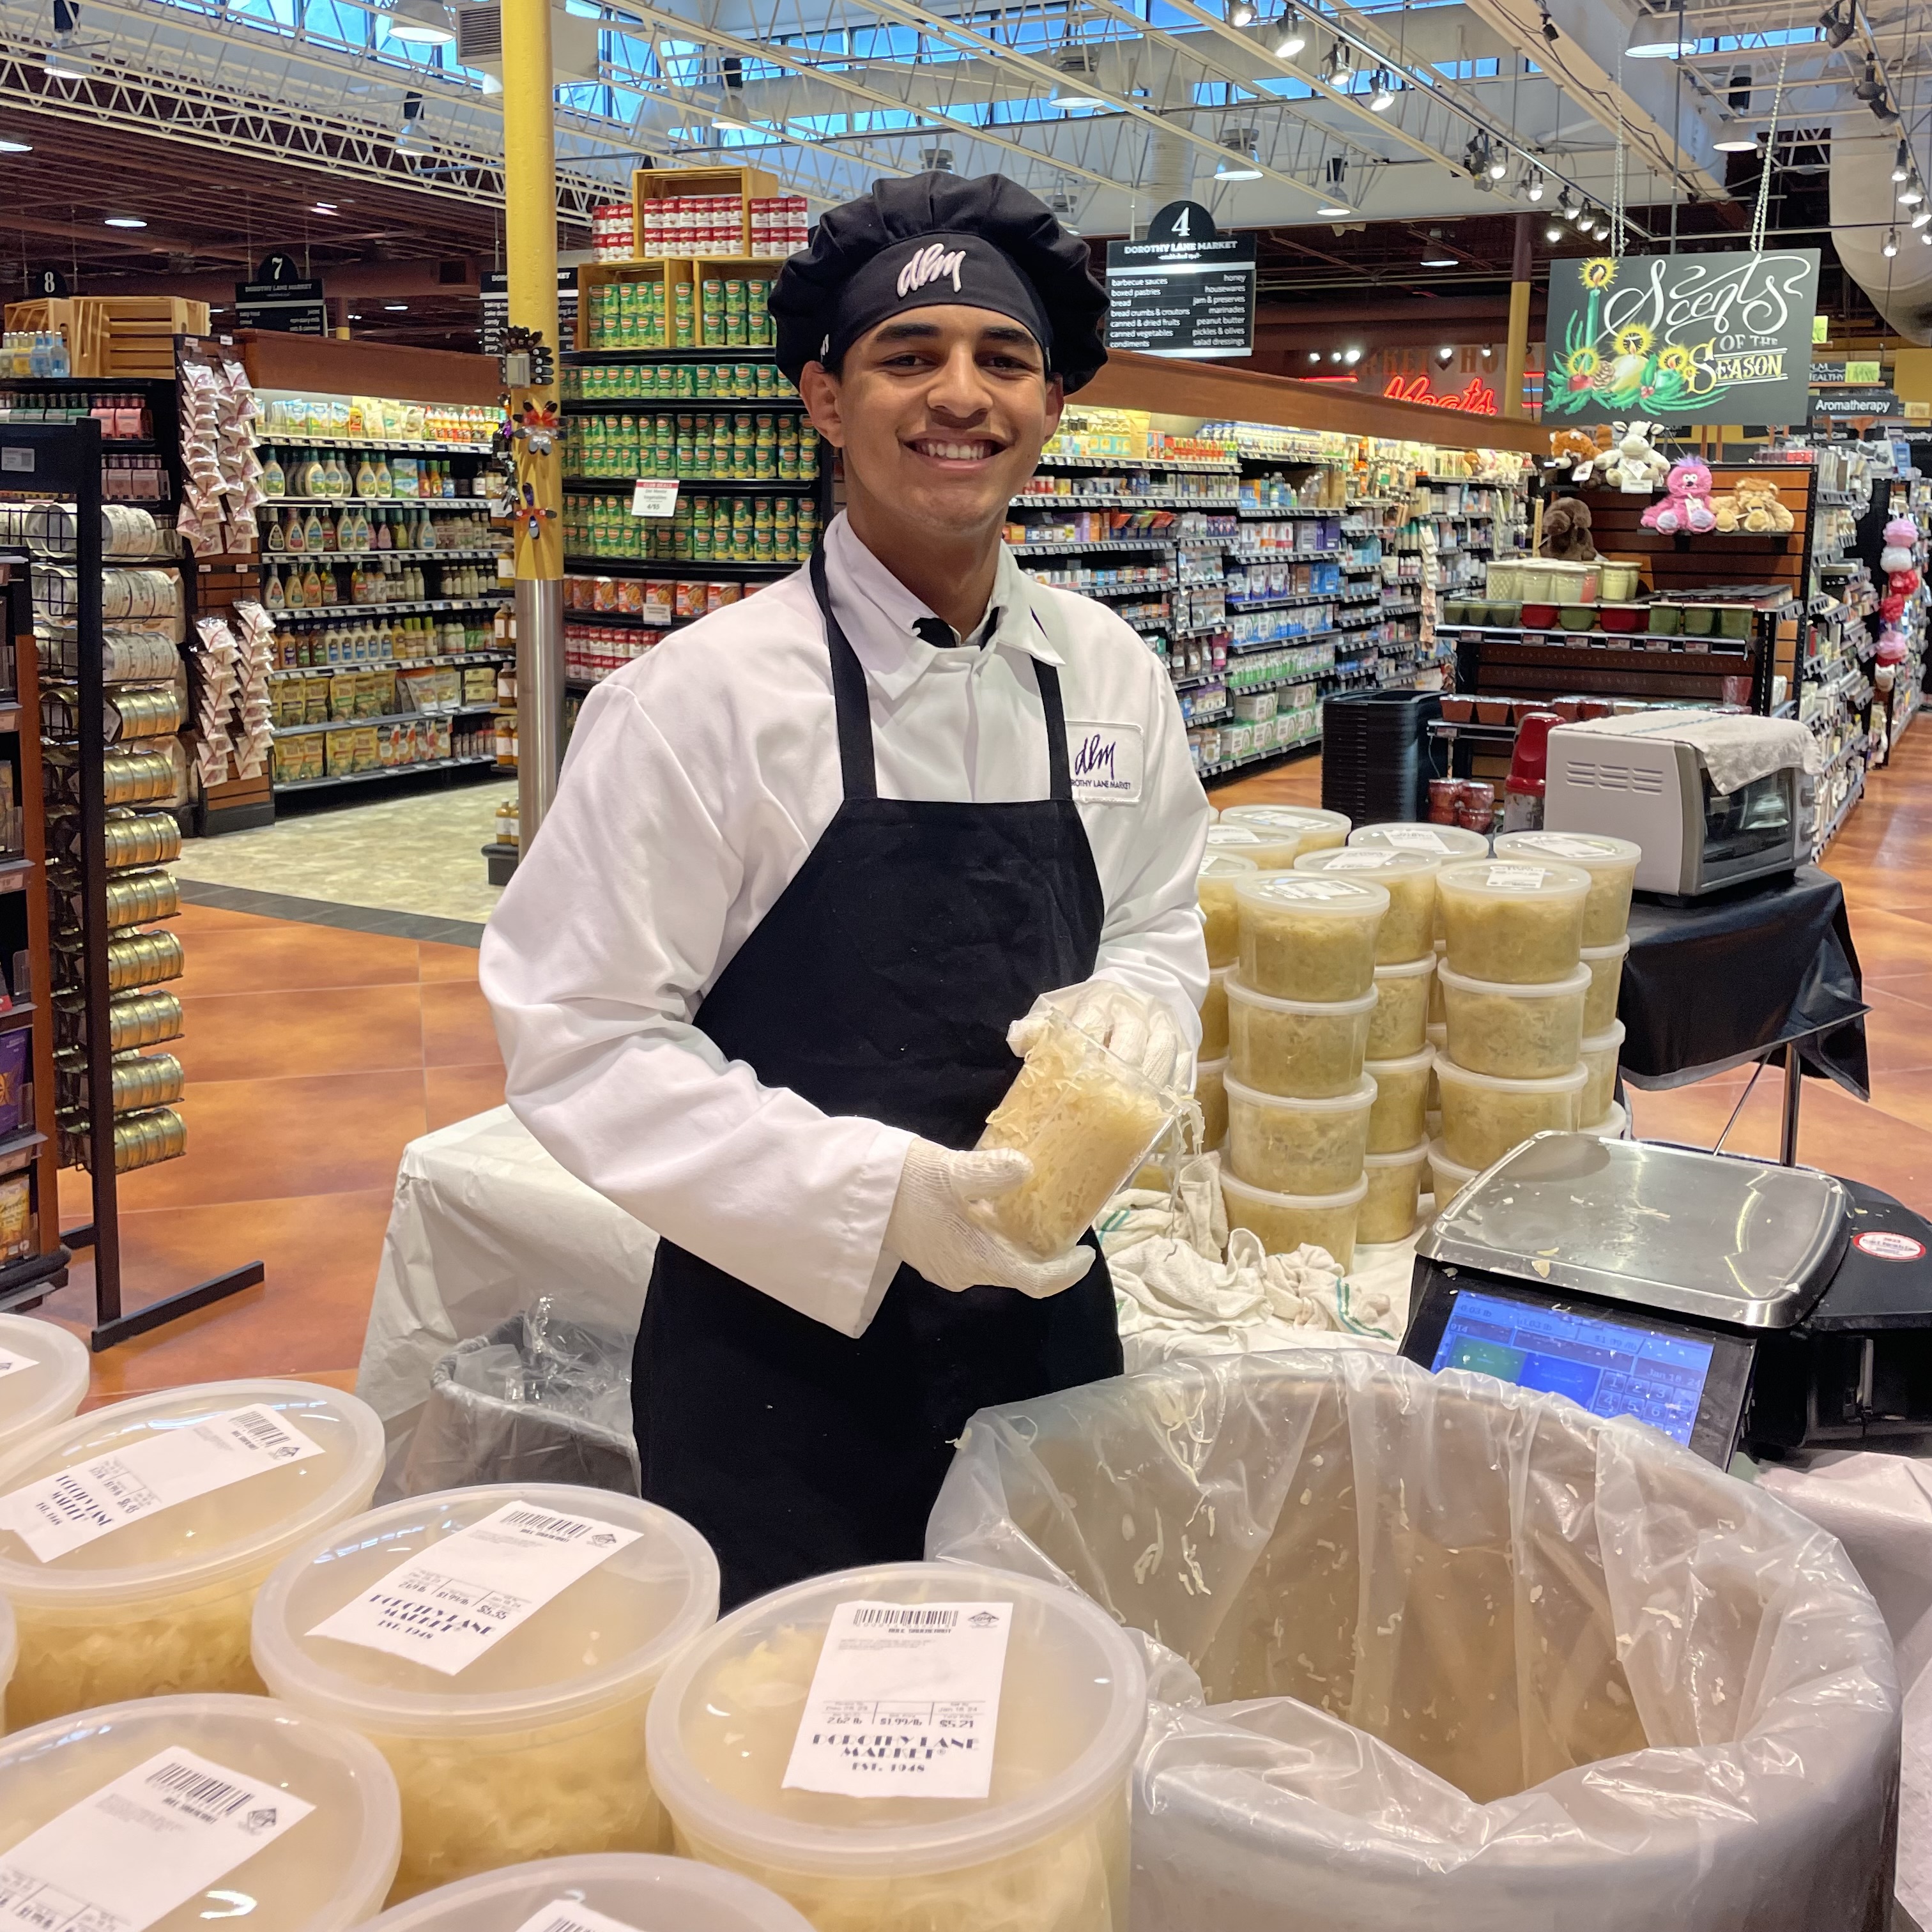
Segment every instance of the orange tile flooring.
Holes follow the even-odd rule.
[[[267,1262],[267,1283],[96,1358],[95,1398],[235,1374],[321,1375],[346,1383],[358,1360],[398,1160],[413,1136],[499,1103],[503,1076],[472,950],[188,906],[179,920],[189,962],[179,988],[185,1003],[189,1152],[183,1160],[124,1179],[122,1193],[124,1277],[130,1306],[257,1257]],[[1868,1180],[1932,1214],[1932,722],[1915,727],[1839,836],[1826,863],[1844,882],[1866,982],[1874,1098],[1868,1106],[1822,1081],[1806,1083],[1800,1155],[1808,1162]],[[1749,1076],[1736,1072],[1671,1093],[1634,1096],[1639,1132],[1711,1144]],[[1774,1158],[1781,1112],[1781,1076],[1768,1070],[1760,1079],[1726,1144]],[[1319,799],[1319,763],[1310,760],[1218,790],[1216,801]],[[92,1301],[86,1262],[45,1311],[82,1326]],[[86,1219],[85,1185],[73,1174],[62,1177],[66,1221]]]

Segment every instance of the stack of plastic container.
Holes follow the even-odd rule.
[[[1581,959],[1586,905],[1592,890],[1592,874],[1576,865],[1498,857],[1447,865],[1436,875],[1445,934],[1445,957],[1437,973],[1443,994],[1446,1047],[1433,1066],[1440,1098],[1442,1134],[1430,1153],[1438,1204],[1451,1197],[1469,1174],[1484,1171],[1521,1142],[1540,1130],[1576,1129],[1589,1072],[1580,1057],[1593,974]]]
[[[1497,856],[1538,864],[1553,862],[1580,868],[1590,874],[1591,888],[1584,909],[1581,960],[1591,972],[1579,1053],[1590,1076],[1580,1107],[1580,1125],[1587,1132],[1621,1136],[1625,1118],[1614,1100],[1624,1026],[1616,1016],[1624,961],[1630,949],[1628,926],[1636,871],[1642,850],[1636,842],[1607,836],[1545,831],[1504,834],[1495,842]]]
[[[1305,1242],[1323,1248],[1346,1268],[1352,1260],[1359,1213],[1367,1190],[1364,1166],[1377,1088],[1363,1070],[1376,1001],[1378,934],[1390,910],[1391,892],[1381,883],[1299,870],[1238,880],[1236,968],[1226,981],[1229,1056],[1225,1082],[1228,1126],[1222,1185],[1229,1222],[1253,1231],[1270,1252],[1291,1252]]]
[[[1434,936],[1438,919],[1436,878],[1442,860],[1438,853],[1386,844],[1364,844],[1306,854],[1296,862],[1298,873],[1371,882],[1388,892],[1390,904],[1377,935],[1374,976],[1376,1000],[1370,1018],[1366,1071],[1377,1084],[1376,1100],[1370,1114],[1365,1172],[1368,1190],[1360,1212],[1356,1238],[1367,1244],[1401,1242],[1413,1233],[1429,1156],[1426,1114],[1434,1052],[1425,1032],[1436,963]]]
[[[1226,985],[1236,957],[1238,942],[1235,890],[1240,880],[1258,877],[1257,862],[1241,850],[1218,847],[1213,843],[1216,828],[1210,827],[1210,844],[1202,861],[1197,882],[1197,899],[1203,922],[1210,968],[1210,987],[1200,1011],[1202,1038],[1196,1061],[1196,1096],[1203,1114],[1203,1145],[1209,1150],[1219,1148],[1226,1136],[1227,1108],[1224,1087],[1228,1030]]]

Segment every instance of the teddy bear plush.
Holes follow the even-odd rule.
[[[1552,559],[1588,562],[1597,556],[1592,536],[1591,512],[1588,504],[1578,497],[1562,497],[1550,503],[1544,512],[1540,554]]]
[[[1775,484],[1765,477],[1747,476],[1738,478],[1729,496],[1719,497],[1713,502],[1718,531],[1724,532],[1780,533],[1790,531],[1794,526],[1793,514],[1778,500]]]
[[[1654,447],[1652,440],[1658,425],[1640,419],[1612,424],[1611,446],[1608,454],[1596,466],[1598,480],[1629,494],[1651,493],[1666,480],[1670,466],[1669,459]]]
[[[1666,480],[1666,496],[1645,510],[1640,520],[1642,525],[1666,534],[1708,532],[1717,526],[1717,516],[1710,500],[1713,480],[1708,465],[1695,458],[1684,458],[1671,465]]]
[[[1580,487],[1591,481],[1596,464],[1605,453],[1590,433],[1577,429],[1562,429],[1552,432],[1550,438],[1552,458],[1558,464],[1568,464],[1570,470],[1570,481]]]

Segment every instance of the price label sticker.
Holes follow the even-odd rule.
[[[852,1796],[984,1798],[989,1792],[999,1702],[1013,1606],[1010,1603],[895,1604],[860,1601],[840,1604],[833,1612],[783,1783],[784,1788]]]
[[[0,1379],[14,1373],[40,1366],[39,1359],[28,1357],[8,1349],[0,1348]]]
[[[631,512],[634,517],[663,519],[675,515],[680,485],[677,479],[639,479],[634,483]]]
[[[638,1929],[584,1904],[561,1898],[542,1907],[516,1928],[516,1932],[636,1932]]]

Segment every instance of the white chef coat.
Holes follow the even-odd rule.
[[[883,1243],[910,1134],[870,1119],[828,1116],[788,1088],[767,1088],[692,1024],[703,999],[802,866],[843,800],[826,636],[803,570],[681,631],[597,687],[577,722],[556,797],[487,928],[480,968],[506,1063],[508,1104],[563,1167],[682,1248],[848,1336],[863,1333],[898,1264]],[[980,646],[931,645],[913,627],[933,614],[871,554],[841,516],[826,532],[827,581],[834,609],[866,674],[881,798],[994,803],[1044,798],[1050,786],[1044,715],[1028,657],[1058,667],[1078,808],[1105,898],[1096,971],[1162,1001],[1192,1043],[1208,972],[1195,884],[1209,817],[1167,674],[1139,636],[1102,604],[1032,580],[1004,546]]]

